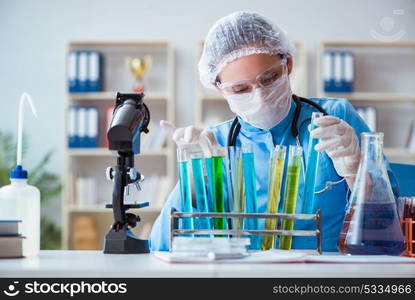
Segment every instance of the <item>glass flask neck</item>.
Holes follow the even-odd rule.
[[[374,164],[378,166],[383,166],[383,133],[379,132],[374,133],[362,133],[362,162],[368,164]]]

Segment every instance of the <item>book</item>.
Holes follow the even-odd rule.
[[[23,236],[0,236],[0,258],[18,258],[23,257]]]
[[[412,152],[415,152],[415,120],[412,120],[410,127],[410,129],[408,135],[406,144],[406,148]]]
[[[20,233],[19,227],[21,223],[21,220],[0,220],[0,258],[6,258],[23,257],[23,237]]]
[[[21,220],[0,220],[0,235],[1,237],[8,236],[19,236],[19,225],[21,222]]]
[[[97,191],[98,193],[97,188],[96,179],[91,177],[78,177],[76,180],[76,201],[78,205],[83,207],[94,206],[98,204]]]

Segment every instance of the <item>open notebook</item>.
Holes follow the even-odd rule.
[[[153,252],[154,256],[165,262],[172,263],[255,263],[395,263],[415,263],[415,258],[380,255],[355,255],[351,256],[338,253],[326,253],[322,255],[319,255],[313,252],[285,251],[283,250],[270,250],[264,251],[251,252],[247,255],[235,257],[228,257],[224,255],[219,256],[211,254],[206,255],[185,253],[172,253],[163,251]]]

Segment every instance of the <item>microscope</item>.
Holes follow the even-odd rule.
[[[107,168],[106,174],[108,179],[113,182],[112,204],[107,204],[105,208],[112,208],[114,221],[109,231],[105,237],[104,253],[109,254],[118,254],[149,253],[149,249],[148,240],[142,240],[136,237],[130,228],[134,228],[140,220],[139,216],[131,213],[125,213],[130,209],[137,209],[148,206],[149,202],[129,204],[124,204],[124,195],[128,192],[130,184],[135,184],[138,190],[141,190],[140,183],[144,180],[144,176],[137,171],[134,166],[134,155],[140,153],[140,138],[141,132],[148,133],[148,126],[150,119],[150,113],[143,101],[144,93],[117,93],[115,106],[109,128],[107,132],[108,144],[109,150],[117,152],[117,162],[116,166]]]

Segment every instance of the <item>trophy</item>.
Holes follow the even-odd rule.
[[[135,84],[133,90],[133,91],[137,93],[145,91],[144,90],[144,88],[143,77],[150,67],[152,63],[152,56],[150,55],[145,55],[142,59],[138,58],[135,58],[127,57],[126,60],[127,67],[129,68],[135,79]]]

